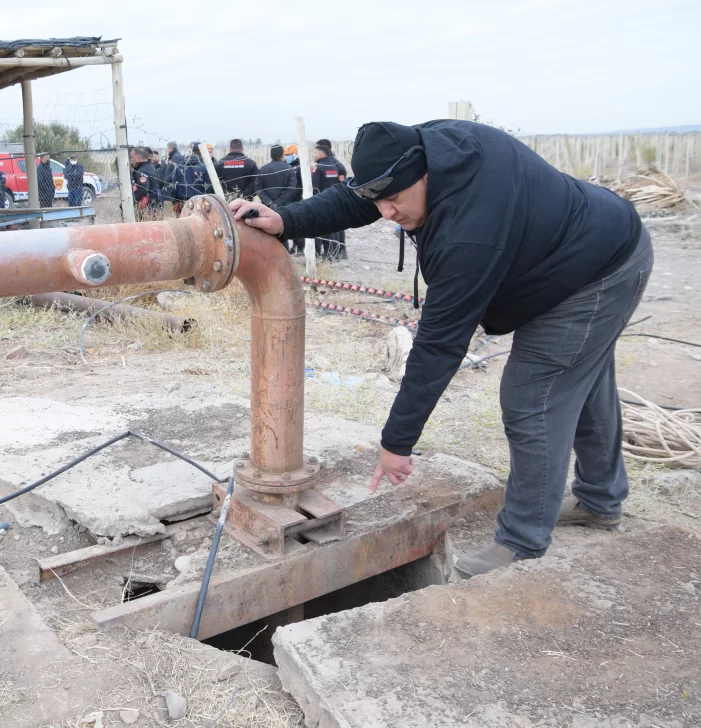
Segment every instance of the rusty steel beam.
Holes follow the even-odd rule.
[[[176,332],[186,332],[193,326],[194,319],[183,317],[124,304],[117,304],[99,314],[98,318],[109,322],[133,318],[151,318],[161,321],[164,327]],[[79,311],[92,314],[108,306],[110,302],[79,295],[64,293],[51,293],[26,296],[23,300],[37,308],[49,308],[54,306],[63,312]]]
[[[268,616],[426,556],[433,552],[446,530],[456,519],[469,516],[478,511],[495,511],[503,500],[502,489],[483,489],[477,492],[463,492],[447,486],[433,489],[428,494],[417,486],[405,486],[401,494],[384,496],[392,500],[389,510],[393,515],[406,511],[398,520],[388,519],[388,524],[348,535],[345,539],[320,546],[308,544],[305,551],[295,553],[280,561],[217,574],[211,579],[197,638],[204,639]],[[143,630],[157,628],[185,635],[189,635],[200,587],[198,581],[96,612],[92,616],[101,630],[122,626]],[[363,515],[363,502],[348,509],[348,517],[356,520]],[[406,507],[406,503],[423,505]]]

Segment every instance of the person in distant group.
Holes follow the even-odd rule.
[[[328,147],[329,151],[328,157],[336,164],[337,164],[340,172],[340,181],[344,181],[347,176],[347,172],[345,167],[343,163],[338,160],[333,153],[332,144],[330,140],[324,138],[317,140],[316,145],[321,146]]]
[[[241,197],[252,201],[254,194],[256,177],[259,171],[256,163],[244,154],[242,139],[232,139],[230,142],[229,153],[215,163],[215,169],[220,180],[227,199],[232,199]]]
[[[64,176],[68,192],[68,207],[76,207],[81,205],[83,200],[83,189],[84,167],[79,162],[75,154],[65,161]]]
[[[175,186],[173,182],[174,173],[178,166],[184,164],[184,158],[182,154],[179,150],[176,142],[172,141],[167,144],[166,155],[162,161],[160,170],[158,170],[161,183],[161,192],[163,200],[171,202],[176,216],[179,216],[181,209],[181,204],[175,196]]]
[[[40,162],[37,166],[37,176],[40,208],[48,208],[52,207],[55,194],[55,190],[53,174],[50,164],[50,154],[47,153],[40,155]]]
[[[341,172],[341,165],[331,153],[331,149],[328,145],[317,144],[314,150],[314,159],[316,165],[312,173],[312,185],[314,194],[318,194],[343,181],[344,177]],[[323,238],[316,238],[315,243],[317,255],[324,257],[333,262],[342,259],[347,259],[345,239],[345,231],[339,231],[328,235]]]
[[[0,170],[0,209],[6,209],[6,207],[10,205],[10,201],[7,197],[6,180],[5,176]]]
[[[205,194],[211,185],[210,179],[208,174],[199,149],[199,142],[194,142],[192,152],[185,158],[184,163],[176,168],[173,177],[173,183],[175,187],[175,197],[179,205],[178,215],[182,208],[182,203],[198,195]]]
[[[274,209],[283,207],[294,201],[296,193],[297,179],[295,171],[283,160],[284,150],[281,145],[273,145],[270,152],[272,161],[260,168],[255,184],[255,192],[265,205]]]
[[[298,146],[295,144],[288,144],[284,149],[284,161],[294,169],[296,177],[296,193],[294,197],[293,202],[301,201],[303,197],[303,190],[300,161],[298,151]],[[300,254],[304,252],[305,248],[305,238],[295,238],[287,241],[288,248],[292,254]]]
[[[149,220],[154,218],[154,212],[157,206],[158,192],[157,171],[151,160],[152,152],[148,147],[137,146],[130,151],[130,160],[132,168],[132,187],[137,220]]]

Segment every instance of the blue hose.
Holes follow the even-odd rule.
[[[10,526],[9,522],[5,521],[5,522],[0,523],[0,530],[9,530]]]
[[[199,629],[200,621],[207,592],[221,536],[228,512],[234,489],[234,483],[233,476],[229,476],[226,495],[222,505],[212,545],[209,554],[198,599],[196,611],[191,630],[190,637],[196,640]]]

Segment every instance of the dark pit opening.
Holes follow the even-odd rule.
[[[125,589],[124,591],[123,602],[127,602],[154,594],[161,591],[156,585],[152,583],[129,580],[125,579],[124,584]]]
[[[259,661],[274,665],[272,637],[277,627],[296,622],[388,600],[428,586],[444,583],[443,576],[429,556],[361,581],[312,600],[300,605],[204,640],[206,644],[222,650],[235,652],[243,650],[245,655]]]

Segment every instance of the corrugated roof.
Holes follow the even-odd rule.
[[[7,41],[0,41],[0,58],[17,60],[14,64],[0,66],[0,89],[8,87],[25,80],[31,80],[72,70],[70,66],[34,66],[23,63],[23,59],[38,58],[57,58],[69,60],[73,58],[82,58],[102,55],[105,47],[115,47],[119,39],[103,41],[101,37],[75,37],[59,39],[26,39]]]

